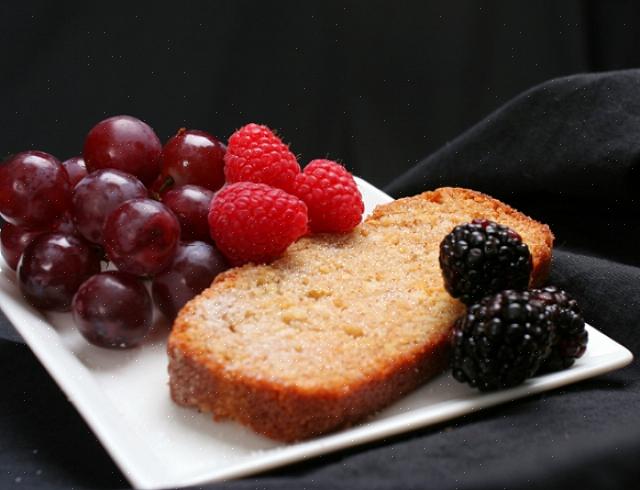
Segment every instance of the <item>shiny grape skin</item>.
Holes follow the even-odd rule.
[[[68,311],[70,307],[73,296],[81,284],[92,275],[100,272],[100,260],[95,250],[90,244],[79,237],[67,234],[46,232],[36,237],[24,250],[17,267],[18,283],[23,294],[29,303],[38,308],[46,310]]]
[[[76,226],[83,237],[94,243],[102,244],[103,238],[103,228],[107,217],[110,213],[127,200],[135,198],[144,198],[148,196],[148,191],[142,182],[132,175],[113,169],[103,169],[91,173],[77,184],[72,193],[72,212]]]
[[[9,266],[15,270],[22,254],[27,245],[36,237],[47,232],[59,232],[65,234],[78,234],[72,219],[67,212],[48,229],[34,229],[16,226],[5,222],[0,230],[0,252]]]
[[[25,248],[29,244],[44,231],[15,226],[9,223],[5,223],[0,230],[0,251],[8,266],[14,270],[16,269],[20,258]]]
[[[176,186],[191,184],[197,185],[215,191],[222,187],[225,181],[224,170],[224,156],[226,152],[225,146],[213,136],[203,131],[181,129],[178,133],[167,141],[162,150],[162,176],[171,178]]]
[[[104,168],[114,168],[133,175],[139,179],[146,185],[150,185],[159,174],[161,165],[160,157],[162,149],[161,143],[152,128],[142,121],[130,116],[123,115],[112,117],[101,121],[90,130],[85,140],[83,156],[89,173]]]
[[[15,225],[36,228],[48,226],[68,209],[70,205],[71,189],[66,171],[55,157],[46,153],[38,151],[27,151],[15,155],[0,167],[0,214],[7,221]]]
[[[70,213],[68,211],[54,222],[52,227],[48,230],[43,230],[43,232],[48,231],[53,231],[65,234],[71,234],[81,236],[77,229],[74,221]]]
[[[88,174],[87,170],[86,165],[82,156],[77,156],[66,160],[61,163],[66,172],[68,176],[71,188],[73,189],[74,186]]]
[[[75,322],[80,332],[86,340],[97,346],[111,348],[130,348],[139,345],[151,329],[153,316],[152,302],[148,292],[143,283],[133,275],[118,271],[105,271],[90,278],[81,285],[73,299],[72,311]]]
[[[172,263],[164,270],[155,276],[152,283],[152,296],[157,307],[168,319],[173,320],[184,304],[202,291],[211,284],[214,278],[229,267],[228,263],[221,253],[212,245],[198,241],[186,243],[182,242],[179,246]]]
[[[214,192],[202,187],[193,185],[185,185],[173,188],[163,194],[162,201],[168,208],[172,210],[180,222],[181,230],[181,239],[185,241],[192,241],[196,240],[205,241],[211,241],[208,219],[209,208],[214,195]]]
[[[108,257],[120,270],[139,276],[151,276],[159,272],[170,263],[177,247],[180,235],[180,225],[174,214],[165,205],[150,199],[132,199],[124,203],[114,210],[107,218],[103,232],[105,249]]]

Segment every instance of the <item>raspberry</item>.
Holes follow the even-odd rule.
[[[227,150],[224,158],[225,162],[225,176],[228,183],[247,181],[267,184],[291,192],[295,177],[300,173],[300,167],[295,156],[283,142],[268,127],[251,123],[239,129],[229,137]]]
[[[527,291],[521,292],[509,290],[485,298],[469,307],[468,312],[457,320],[452,335],[453,350],[452,357],[452,374],[456,380],[466,383],[483,391],[512,387],[534,375],[550,353],[555,340],[556,329],[546,313],[545,305]]]
[[[208,217],[211,235],[220,251],[226,256],[233,265],[241,265],[248,262],[261,263],[271,261],[283,253],[289,245],[307,232],[307,208],[303,201],[279,189],[261,183],[241,182],[228,185],[218,192],[212,202]]]
[[[313,160],[305,167],[304,172],[296,177],[294,193],[306,203],[309,213],[309,226],[312,232],[335,232],[342,233],[351,231],[361,220],[364,209],[362,198],[353,177],[341,164],[328,160]]]
[[[459,299],[466,304],[470,304],[487,295],[496,293],[504,289],[527,289],[532,265],[530,251],[518,233],[507,227],[485,219],[475,219],[471,222],[457,226],[441,241],[439,260],[446,290],[454,297]]]

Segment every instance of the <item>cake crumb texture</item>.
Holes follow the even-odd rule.
[[[174,323],[168,346],[171,396],[178,403],[212,413],[216,419],[234,419],[269,437],[285,441],[301,440],[351,425],[402,396],[445,368],[448,354],[448,336],[455,320],[464,310],[464,306],[445,291],[438,263],[439,243],[455,225],[484,217],[515,229],[529,247],[533,258],[532,287],[541,284],[549,272],[553,236],[548,227],[481,193],[459,188],[443,188],[378,206],[371,216],[348,235],[327,234],[301,238],[279,259],[268,265],[247,265],[221,273],[210,287],[187,304]]]

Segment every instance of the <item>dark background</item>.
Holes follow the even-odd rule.
[[[324,156],[336,159],[380,187],[522,90],[550,78],[580,72],[616,69],[640,65],[640,1],[464,1],[258,2],[3,2],[0,6],[0,89],[0,157],[27,149],[41,149],[64,159],[81,152],[84,135],[98,121],[113,114],[130,114],[147,121],[164,141],[182,126],[206,130],[223,139],[245,122],[260,122],[277,129],[303,163]]]

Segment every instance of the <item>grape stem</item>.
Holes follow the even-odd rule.
[[[173,178],[171,176],[167,176],[163,183],[162,184],[157,191],[158,197],[166,190],[172,186],[175,182]]]

